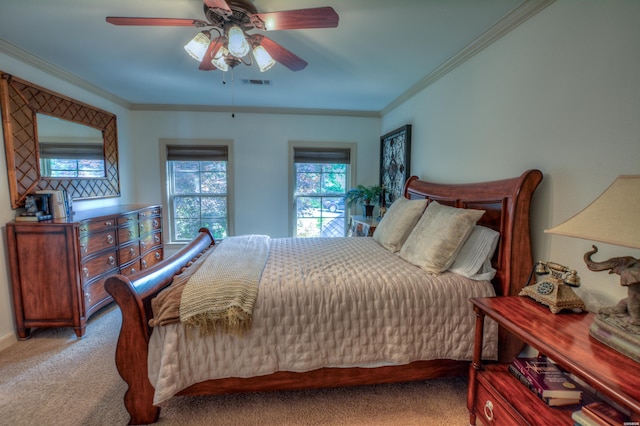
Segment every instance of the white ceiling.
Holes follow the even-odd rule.
[[[267,12],[325,6],[332,6],[340,18],[338,28],[277,31],[268,32],[268,36],[308,62],[308,68],[295,73],[279,64],[262,74],[255,66],[238,66],[231,72],[199,71],[197,63],[182,48],[200,30],[190,27],[139,27],[115,26],[105,22],[105,16],[162,17],[205,19],[201,0],[0,0],[0,51],[21,58],[37,57],[107,92],[126,105],[170,105],[216,107],[304,108],[330,110],[380,112],[423,81],[466,48],[470,52],[474,41],[485,39],[498,28],[510,29],[515,16],[524,9],[535,9],[543,0],[371,0],[253,0],[259,12]],[[266,79],[271,81],[270,87],[242,84],[244,79]],[[515,19],[516,24],[527,17]]]

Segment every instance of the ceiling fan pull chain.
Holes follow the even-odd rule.
[[[231,74],[231,94],[232,100],[231,104],[232,114],[231,113],[232,118],[235,118],[234,108],[235,102],[235,87],[234,80],[235,82],[234,75],[234,70],[232,67]]]

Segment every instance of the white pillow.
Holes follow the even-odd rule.
[[[495,230],[482,226],[476,225],[460,250],[449,270],[460,275],[476,280],[492,280],[496,273],[491,264],[491,260],[497,246],[500,234]]]
[[[392,252],[398,252],[409,235],[426,208],[427,203],[426,199],[411,200],[401,197],[394,201],[376,228],[373,234],[373,239],[382,245],[383,247]]]
[[[471,232],[476,223],[485,212],[481,210],[456,208],[442,205],[433,200],[428,206],[401,249],[399,255],[409,262],[431,273],[438,274],[448,269],[455,259],[460,249]]]

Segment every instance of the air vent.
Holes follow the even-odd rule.
[[[271,80],[250,79],[244,79],[243,78],[242,83],[246,85],[254,85],[269,86],[272,84]]]

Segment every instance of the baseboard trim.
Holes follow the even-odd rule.
[[[8,333],[0,338],[0,352],[6,349],[15,344],[18,340],[15,333]]]

